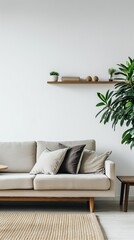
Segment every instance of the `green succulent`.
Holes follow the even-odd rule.
[[[126,81],[122,81],[114,85],[114,90],[112,91],[108,90],[105,95],[101,93],[97,93],[98,96],[101,101],[95,106],[100,107],[104,107],[97,113],[96,117],[101,114],[101,117],[100,122],[104,123],[105,124],[109,122],[110,121],[112,122],[112,126],[115,130],[117,124],[119,123],[121,127],[124,125],[128,128],[126,130],[122,135],[122,139],[121,143],[124,144],[129,144],[131,149],[134,147],[134,59],[133,59],[129,57],[129,61],[126,62],[126,65],[122,64],[118,64],[119,68],[119,71],[115,74],[118,75],[122,75],[124,76],[119,79]]]
[[[59,76],[59,73],[54,71],[53,71],[49,73],[51,74],[49,75],[54,75]]]

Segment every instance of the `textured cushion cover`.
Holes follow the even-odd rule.
[[[63,174],[51,175],[37,174],[34,180],[34,189],[37,190],[108,190],[110,187],[110,181],[108,177],[106,175],[102,174]]]
[[[13,189],[33,189],[33,180],[35,176],[31,175],[28,174],[30,173],[0,173],[0,190]]]
[[[112,152],[106,152],[98,155],[95,151],[90,151],[85,149],[82,157],[80,169],[80,171],[78,172],[83,173],[93,173],[104,172],[104,163],[107,158],[108,158],[111,153]]]
[[[8,167],[9,168],[3,171],[4,172],[22,172],[22,173],[26,172],[28,173],[36,162],[36,142],[0,142],[0,164],[3,165],[7,165]]]
[[[51,151],[47,150],[47,149],[42,152],[38,160],[32,169],[30,173],[31,174],[36,174],[40,173],[49,174],[56,174],[58,171],[64,159],[66,153],[68,149],[69,148],[63,148],[65,149],[54,150],[56,151]]]

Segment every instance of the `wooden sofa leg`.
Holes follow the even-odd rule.
[[[94,197],[91,197],[89,200],[89,206],[91,214],[93,211],[94,213]]]

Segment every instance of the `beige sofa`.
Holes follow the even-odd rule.
[[[36,162],[36,160],[43,150],[47,147],[55,149],[57,148],[57,142],[49,142],[42,141],[38,142],[0,142],[0,165],[7,165],[9,168],[0,172],[0,201],[35,201],[70,200],[72,201],[77,200],[81,200],[83,199],[89,201],[90,212],[94,212],[94,198],[101,197],[115,197],[115,165],[112,161],[108,160],[105,161],[105,174],[65,174],[47,175],[43,174],[31,175],[29,173]],[[86,144],[86,148],[90,150],[95,150],[95,140],[84,140],[86,141],[81,141],[61,142],[69,146],[74,146],[80,144]]]

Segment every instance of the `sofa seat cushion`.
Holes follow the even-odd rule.
[[[28,174],[30,173],[0,173],[0,190],[15,189],[33,189],[33,180],[35,176],[33,175]]]
[[[39,174],[38,176],[37,174],[34,180],[34,189],[37,190],[108,190],[110,187],[110,181],[108,177],[106,175],[102,174],[65,174],[49,175]]]

